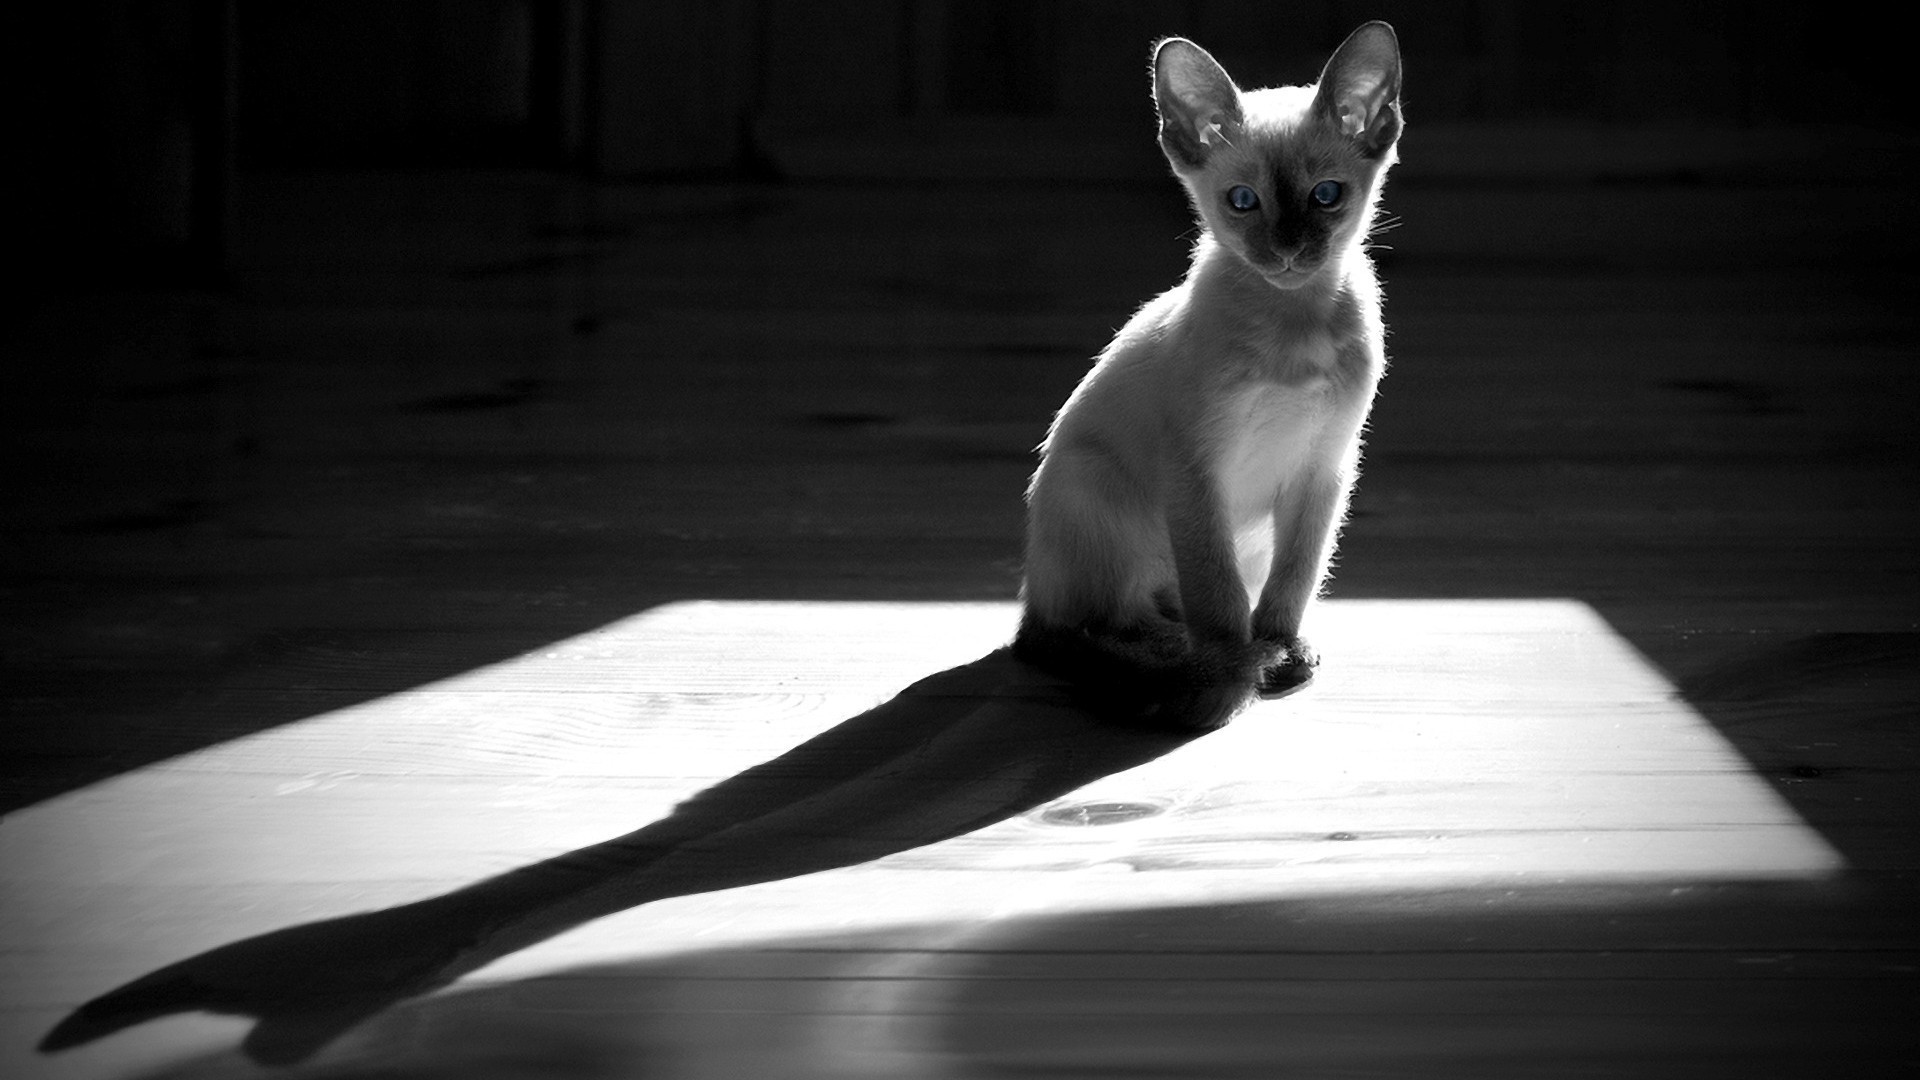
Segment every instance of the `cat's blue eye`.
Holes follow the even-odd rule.
[[[1244,212],[1255,209],[1259,204],[1259,197],[1253,189],[1245,185],[1235,185],[1227,192],[1227,198],[1230,206],[1236,210]]]
[[[1339,182],[1331,180],[1324,180],[1315,185],[1311,192],[1312,201],[1318,206],[1325,208],[1330,208],[1338,204],[1343,194],[1343,187]]]

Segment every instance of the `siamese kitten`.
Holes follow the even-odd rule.
[[[1388,24],[1370,21],[1333,53],[1316,86],[1241,91],[1209,53],[1184,38],[1163,40],[1152,58],[1160,146],[1191,198],[1202,231],[1186,279],[1139,310],[1104,351],[1051,424],[1029,492],[1023,618],[1014,648],[1019,656],[1073,680],[1105,713],[1202,730],[1221,726],[1258,692],[1276,695],[1306,682],[1318,660],[1301,637],[1301,621],[1325,574],[1358,465],[1361,432],[1385,363],[1379,287],[1364,247],[1401,128],[1398,40]]]

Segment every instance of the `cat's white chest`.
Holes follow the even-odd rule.
[[[1214,478],[1230,526],[1237,529],[1270,516],[1276,499],[1298,479],[1310,471],[1332,411],[1330,379],[1316,377],[1294,384],[1257,383],[1238,389],[1221,402],[1215,420]]]

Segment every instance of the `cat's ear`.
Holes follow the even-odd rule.
[[[1224,69],[1203,48],[1183,38],[1168,38],[1157,45],[1153,60],[1153,83],[1160,124],[1159,142],[1175,169],[1196,169],[1204,165],[1212,150],[1238,140],[1243,119],[1238,89]]]
[[[1356,29],[1335,52],[1324,68],[1316,91],[1315,108],[1337,130],[1358,140],[1370,151],[1378,154],[1394,144],[1401,131],[1401,119],[1398,101],[1401,83],[1401,68],[1397,37],[1389,24],[1373,20]]]

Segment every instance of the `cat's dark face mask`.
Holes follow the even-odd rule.
[[[1400,79],[1397,43],[1384,24],[1371,24],[1358,30],[1334,54],[1314,87],[1283,87],[1243,93],[1210,55],[1190,42],[1174,38],[1162,44],[1155,57],[1154,80],[1162,147],[1210,234],[1274,286],[1291,291],[1320,278],[1322,271],[1357,250],[1372,220],[1380,179],[1392,162],[1401,124],[1398,101]]]

